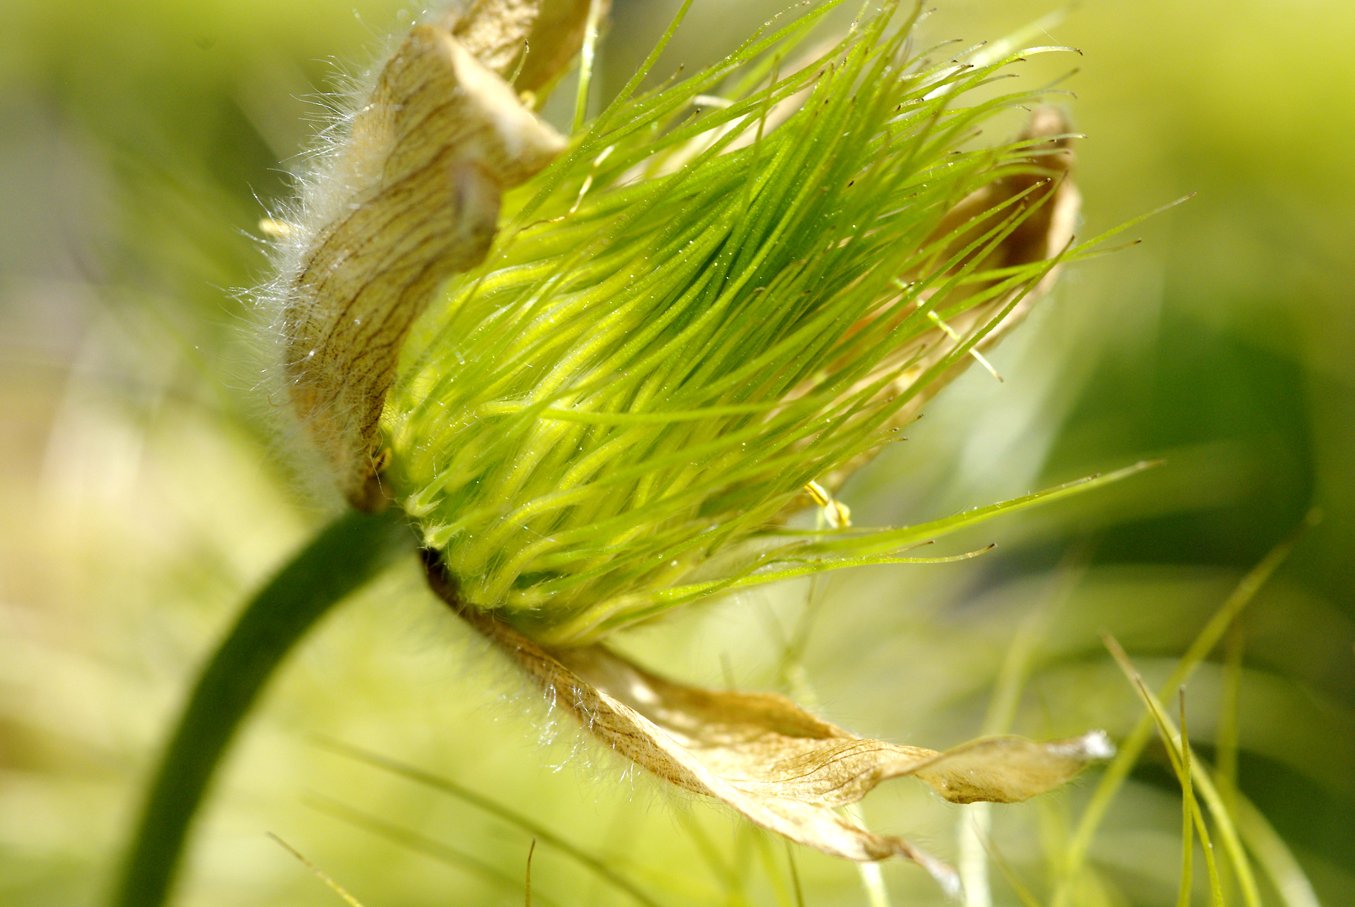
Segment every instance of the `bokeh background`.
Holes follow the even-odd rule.
[[[1031,736],[1127,730],[1142,711],[1100,640],[1114,633],[1150,680],[1161,680],[1242,576],[1317,509],[1321,518],[1253,602],[1229,646],[1244,668],[1234,697],[1221,657],[1200,669],[1184,696],[1192,735],[1203,758],[1236,727],[1239,784],[1297,856],[1324,904],[1355,899],[1355,567],[1355,300],[1355,178],[1355,7],[1330,0],[1297,2],[1089,3],[1037,28],[1031,40],[1082,51],[1030,61],[1029,85],[1057,81],[1078,129],[1088,237],[1189,193],[1194,199],[1125,233],[1142,241],[1070,270],[1052,299],[993,356],[1004,383],[973,369],[844,494],[860,522],[917,521],[1152,456],[1166,464],[1103,493],[987,525],[976,540],[999,550],[962,565],[865,571],[724,601],[626,639],[648,662],[695,681],[809,690],[823,715],[861,732],[943,747],[983,731],[1001,666],[1015,645],[1029,658],[1007,726]],[[297,479],[275,430],[256,318],[239,291],[267,275],[257,224],[324,116],[316,94],[367,63],[414,12],[391,0],[4,1],[0,19],[0,903],[62,907],[102,898],[153,757],[194,671],[249,592],[329,515]],[[235,752],[200,826],[179,902],[190,905],[339,903],[334,894],[265,833],[280,835],[369,906],[521,903],[530,840],[552,834],[624,876],[655,904],[796,904],[870,904],[854,868],[771,841],[712,806],[665,792],[581,738],[430,602],[413,569],[393,574],[335,616],[289,665]],[[1147,754],[1095,840],[1086,904],[1175,904],[1180,800],[1160,747]],[[1048,868],[1091,788],[1090,782],[1032,804],[993,811],[990,848],[1040,903]],[[868,799],[865,818],[954,860],[966,814],[898,781]],[[699,0],[659,72],[707,61],[782,4]],[[921,26],[919,45],[998,38],[1049,13],[1049,2],[942,2]],[[541,843],[531,866],[535,904],[636,903],[557,844]],[[618,0],[597,89],[616,88],[663,28],[671,2]],[[434,772],[522,814],[513,820],[326,747],[334,739]],[[916,868],[890,864],[882,875],[895,904],[941,902]],[[1017,903],[1015,889],[994,870],[995,903]]]

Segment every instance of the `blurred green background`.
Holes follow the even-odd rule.
[[[980,733],[999,666],[1022,628],[1037,627],[1012,730],[1035,736],[1130,728],[1140,707],[1101,646],[1100,632],[1114,633],[1150,680],[1161,679],[1241,576],[1318,507],[1323,518],[1254,601],[1236,638],[1245,668],[1235,706],[1218,663],[1203,668],[1185,693],[1191,731],[1206,758],[1221,724],[1238,724],[1240,785],[1295,852],[1325,904],[1355,898],[1355,604],[1350,591],[1355,523],[1355,257],[1346,251],[1355,235],[1355,8],[1329,0],[1300,2],[1088,3],[1036,33],[1032,43],[1072,44],[1083,54],[1030,61],[1029,85],[1060,79],[1077,129],[1087,236],[1192,192],[1194,199],[1133,229],[1142,243],[1070,269],[1053,298],[993,356],[1004,384],[974,369],[844,494],[859,522],[917,521],[1151,456],[1166,465],[1103,493],[984,527],[999,551],[961,566],[878,569],[732,599],[637,634],[626,643],[655,666],[698,682],[778,687],[786,640],[804,613],[815,613],[801,665],[825,716],[858,731],[934,747]],[[0,903],[57,906],[99,902],[156,749],[195,669],[252,587],[327,517],[292,472],[262,379],[266,347],[242,289],[267,276],[256,222],[288,189],[287,171],[325,116],[316,93],[368,62],[413,13],[392,0],[6,2],[0,5],[0,708]],[[585,742],[431,604],[411,567],[343,610],[290,664],[229,764],[197,835],[183,905],[339,903],[264,831],[284,837],[368,905],[520,903],[530,830],[316,744],[332,737],[426,768],[494,798],[626,874],[658,904],[794,904],[788,851],[711,806],[667,793]],[[1148,754],[1094,844],[1098,904],[1174,904],[1181,823],[1173,780],[1159,749]],[[1035,892],[1090,784],[995,813],[991,847]],[[898,781],[866,801],[866,818],[953,859],[958,811]],[[700,1],[659,71],[706,62],[783,3]],[[1047,2],[941,2],[921,27],[919,44],[1000,37],[1050,12]],[[672,3],[618,0],[598,90],[615,89],[663,28]],[[556,847],[540,846],[532,866],[534,903],[635,903]],[[800,851],[793,858],[807,905],[869,903],[852,867]],[[917,869],[884,867],[894,903],[941,903]],[[999,878],[995,902],[1017,903]]]

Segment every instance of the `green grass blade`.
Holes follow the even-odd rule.
[[[1220,907],[1224,904],[1222,885],[1214,855],[1214,846],[1195,792],[1195,780],[1205,771],[1193,757],[1185,731],[1184,714],[1180,731],[1173,725],[1157,698],[1151,692],[1123,649],[1115,639],[1109,636],[1105,641],[1108,649],[1145,705],[1158,731],[1173,770],[1181,786],[1183,803],[1182,874],[1178,900],[1180,907],[1189,906],[1193,866],[1194,831],[1198,832],[1210,882],[1211,904]],[[1248,905],[1260,905],[1250,898],[1255,897],[1255,887],[1240,848],[1228,851],[1237,863],[1238,876],[1245,879],[1244,890],[1252,895],[1247,900]],[[1211,810],[1221,827],[1229,820],[1216,800],[1210,800]]]
[[[1289,907],[1321,907],[1314,888],[1288,846],[1252,802],[1237,791],[1231,791],[1232,801],[1229,806],[1239,831],[1250,850],[1280,896],[1281,902]]]
[[[653,907],[660,907],[646,892],[604,860],[580,848],[571,841],[524,814],[513,810],[488,797],[450,780],[384,756],[337,740],[321,739],[320,744],[335,753],[366,763],[428,788],[450,795],[528,833],[540,843],[558,850],[614,887],[630,896],[638,903]]]
[[[1152,716],[1145,715],[1119,745],[1117,756],[1106,768],[1063,855],[1059,886],[1052,904],[1056,907],[1069,907],[1075,890],[1075,881],[1084,863],[1092,840],[1112,801],[1120,790],[1151,736],[1153,728]],[[1169,690],[1181,687],[1219,642],[1238,617],[1291,552],[1301,534],[1317,517],[1311,513],[1295,534],[1277,546],[1238,583],[1233,592],[1200,632],[1162,688]]]
[[[446,864],[474,874],[502,888],[507,892],[520,892],[524,886],[523,879],[466,852],[438,840],[419,834],[372,814],[355,809],[331,798],[311,795],[307,800],[318,810],[352,825]],[[547,905],[559,903],[537,891],[533,896],[534,902]]]

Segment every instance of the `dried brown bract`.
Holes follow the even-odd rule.
[[[949,892],[958,890],[958,879],[949,866],[900,837],[870,832],[837,810],[860,800],[881,782],[910,775],[928,784],[937,794],[954,803],[1022,801],[1065,783],[1089,764],[1112,755],[1111,744],[1099,730],[1074,739],[1041,743],[1013,736],[977,740],[943,751],[864,738],[817,718],[779,694],[711,690],[683,685],[653,674],[601,644],[548,651],[485,611],[463,605],[435,561],[428,570],[435,592],[540,686],[549,701],[571,713],[599,741],[671,785],[720,800],[757,824],[798,843],[850,860],[872,861],[900,855],[926,868]]]
[[[316,179],[307,211],[319,223],[291,238],[297,247],[294,272],[283,281],[284,369],[292,408],[353,506],[369,510],[383,507],[377,427],[406,333],[443,280],[482,262],[495,237],[502,191],[521,184],[545,167],[562,149],[565,140],[524,105],[517,91],[538,89],[557,79],[577,51],[588,10],[588,2],[486,2],[441,23],[416,25],[384,66],[368,99],[358,108],[330,166]]]
[[[591,0],[475,0],[464,13],[448,13],[443,20],[444,26],[480,61],[513,84],[518,91],[537,93],[549,88],[570,65],[582,42]],[[597,0],[600,14],[607,11],[610,0]]]

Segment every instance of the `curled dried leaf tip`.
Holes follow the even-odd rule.
[[[582,42],[591,6],[596,5],[598,15],[605,14],[610,5],[609,0],[475,0],[465,12],[450,12],[444,18],[443,23],[457,39],[484,64],[512,82],[517,91],[537,93],[550,87],[570,65]]]
[[[382,458],[376,430],[405,336],[439,285],[452,275],[480,264],[495,239],[502,191],[521,184],[545,167],[563,149],[563,137],[523,105],[516,88],[537,90],[555,80],[578,49],[588,2],[486,2],[442,22],[416,25],[386,63],[366,101],[359,107],[327,168],[315,178],[302,212],[311,225],[287,232],[295,263],[283,281],[284,369],[292,408],[353,506],[373,510],[386,504],[378,479]],[[506,80],[517,74],[517,88]]]

